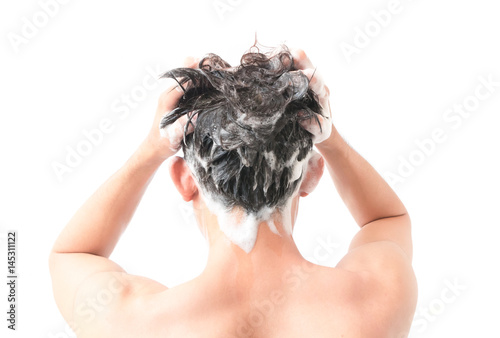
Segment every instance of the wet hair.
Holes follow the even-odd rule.
[[[295,67],[292,55],[286,46],[263,54],[255,44],[241,58],[239,66],[233,68],[217,54],[208,54],[199,62],[198,69],[179,68],[168,71],[161,77],[174,78],[185,92],[176,108],[162,119],[160,128],[165,128],[187,113],[190,120],[185,127],[182,149],[186,160],[204,193],[221,202],[227,211],[239,205],[248,213],[257,213],[264,208],[282,207],[301,182],[303,173],[298,178],[294,169],[298,162],[305,160],[312,149],[312,134],[300,126],[299,121],[314,118],[319,125],[318,115],[321,111],[317,96],[309,87],[309,78]],[[194,132],[186,134],[187,128],[195,114]]]

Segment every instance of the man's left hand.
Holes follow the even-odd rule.
[[[173,123],[165,128],[164,130],[160,130],[160,123],[163,117],[168,114],[178,106],[179,99],[183,96],[184,92],[177,83],[173,84],[164,92],[160,96],[152,127],[144,143],[154,155],[157,159],[165,160],[176,153],[180,149],[183,138],[185,126],[189,118],[185,115],[178,119]],[[184,60],[184,67],[197,68],[199,60],[192,57],[189,57]],[[191,120],[186,134],[193,132],[193,126],[197,116]]]

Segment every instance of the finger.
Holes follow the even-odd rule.
[[[324,98],[329,96],[329,90],[325,84],[325,83],[322,77],[318,71],[314,69],[309,68],[307,69],[301,70],[307,77],[309,80],[309,85],[313,91],[317,94],[320,99]]]
[[[189,120],[192,115],[192,112],[178,118],[175,122],[165,128],[160,129],[160,135],[165,138],[167,138],[170,144],[170,148],[173,150],[178,150],[184,137],[184,135],[188,135],[194,131],[194,127],[198,114],[193,116],[189,122]],[[187,130],[185,129],[187,124]]]
[[[318,120],[313,118],[306,120],[300,122],[302,127],[313,135],[313,143],[319,143],[327,139],[330,135],[332,130],[332,126],[331,119],[317,114]],[[319,120],[319,125],[318,123]]]
[[[180,124],[178,120],[172,124],[166,127],[167,128],[160,129],[160,135],[163,137],[168,139],[170,148],[175,151],[179,149],[181,142],[183,138],[183,133],[184,129],[182,125]]]
[[[196,120],[197,120],[198,114],[192,116],[193,114],[192,112],[182,116],[182,117],[177,120],[179,122],[183,129],[183,133],[184,131],[186,129],[186,136],[187,135],[193,132]],[[191,115],[192,117],[190,121],[190,119]],[[187,130],[186,128],[186,124],[187,126]]]
[[[189,56],[184,59],[183,66],[187,68],[194,68],[192,69],[198,68],[199,62],[200,62],[200,58],[198,57]]]
[[[300,121],[300,123],[304,129],[305,129],[314,135],[317,135],[321,133],[323,128],[323,125],[325,125],[325,120],[323,116],[319,115],[317,115],[318,119],[317,121],[315,117],[306,120]],[[319,125],[318,123],[319,120]]]
[[[311,61],[306,54],[302,49],[295,49],[295,48],[290,50],[291,53],[293,58],[295,68],[300,69],[314,68],[314,67]]]
[[[302,72],[308,77],[309,81],[309,87],[317,94],[320,104],[322,108],[322,114],[328,117],[331,117],[331,112],[329,100],[330,93],[329,89],[326,85],[322,77],[316,70],[310,69],[300,70]]]
[[[183,66],[184,68],[188,68],[197,69],[200,61],[200,57],[195,57],[189,56],[185,58],[183,62]],[[191,80],[185,81],[187,82],[182,83],[183,78],[178,78],[180,79],[175,79],[178,84],[175,89],[181,93],[185,93],[190,84],[192,83]]]
[[[179,100],[183,95],[187,86],[189,85],[190,81],[187,82],[182,85],[183,89],[179,86],[179,82],[183,79],[176,80],[172,80],[176,82],[170,85],[167,90],[163,92],[160,96],[160,103],[159,108],[164,111],[168,110],[169,111],[175,108]],[[198,68],[198,65],[201,58],[189,56],[184,59],[183,63],[184,67],[193,69]]]
[[[180,87],[179,90],[175,90],[178,86],[177,82],[172,81],[168,88],[160,95],[159,100],[158,109],[162,111],[170,111],[176,108],[178,104],[179,99],[183,96],[184,92]]]

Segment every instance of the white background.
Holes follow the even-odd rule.
[[[499,316],[500,286],[498,233],[500,223],[497,210],[499,205],[500,87],[497,83],[488,99],[476,100],[477,108],[466,119],[450,112],[454,122],[445,120],[444,114],[456,104],[470,103],[481,78],[500,82],[499,9],[492,0],[435,1],[427,0],[400,0],[398,10],[382,28],[372,15],[390,7],[390,1],[263,1],[259,0],[183,1],[68,1],[44,19],[41,2],[33,1],[2,1],[0,8],[1,36],[0,99],[0,227],[2,231],[0,265],[6,267],[5,231],[18,230],[18,330],[14,335],[6,329],[7,296],[6,278],[0,278],[0,318],[2,337],[71,337],[54,303],[48,269],[48,255],[54,241],[73,213],[107,177],[120,167],[144,137],[152,121],[158,95],[167,87],[165,82],[156,83],[154,90],[140,90],[144,80],[154,84],[149,68],[158,74],[181,64],[185,56],[215,52],[234,65],[254,42],[255,31],[261,44],[274,47],[281,43],[305,49],[331,88],[334,123],[347,141],[381,173],[408,176],[393,186],[411,214],[414,239],[414,266],[419,286],[418,306],[411,337],[496,337],[500,335]],[[165,167],[160,169],[111,258],[131,273],[150,277],[172,287],[201,273],[208,250],[189,213],[189,205],[185,204],[173,187]],[[316,192],[302,200],[294,236],[303,255],[312,259],[325,242],[336,249],[320,263],[333,266],[341,258],[357,228],[335,191],[326,171]],[[111,120],[113,130],[59,180],[53,168],[55,161],[65,165],[69,148],[75,149],[85,137],[83,131],[97,128],[103,119]],[[425,156],[414,142],[431,137],[436,128],[442,129],[446,139]],[[25,20],[40,26],[18,45],[10,40],[30,33]],[[124,116],[124,95],[134,97],[128,116]],[[413,172],[401,172],[404,160],[415,163]],[[348,58],[342,49],[347,43],[358,49]],[[359,32],[368,29],[370,36],[363,47]],[[216,11],[216,3],[228,4],[224,13]],[[457,283],[466,289],[451,290],[448,283]]]

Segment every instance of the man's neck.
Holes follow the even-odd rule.
[[[247,253],[241,248],[231,242],[219,228],[217,224],[211,224],[208,229],[209,253],[207,265],[203,275],[210,278],[222,279],[227,283],[235,282],[242,287],[241,283],[247,281],[255,281],[261,278],[266,279],[266,277],[284,272],[292,264],[298,263],[304,260],[296,246],[291,234],[287,234],[286,227],[291,225],[282,225],[280,217],[274,217],[274,224],[279,234],[274,233],[266,223],[265,221],[261,222],[258,227],[257,239],[251,251]]]

